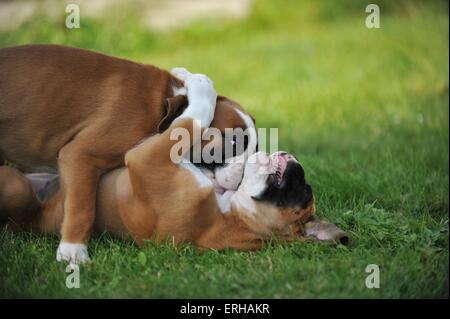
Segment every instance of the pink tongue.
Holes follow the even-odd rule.
[[[215,188],[215,191],[220,194],[221,194],[225,193],[226,189],[221,186],[217,185]]]

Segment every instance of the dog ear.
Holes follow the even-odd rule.
[[[188,101],[186,95],[177,95],[166,99],[164,109],[165,109],[161,120],[158,125],[157,129],[158,133],[162,133],[164,131],[170,126],[174,119],[181,115],[188,105]]]

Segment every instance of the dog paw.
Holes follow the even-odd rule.
[[[65,260],[71,264],[78,264],[88,262],[90,261],[86,245],[78,243],[69,243],[61,241],[58,247],[57,251],[56,258],[58,262]]]
[[[188,77],[192,75],[186,68],[180,67],[174,67],[170,72],[173,76],[184,82]]]
[[[213,82],[210,78],[203,74],[191,74],[185,81],[185,86],[187,89],[187,94],[189,103],[194,103],[198,101],[207,101],[211,106],[215,108],[216,101],[217,97],[217,94],[213,86]]]
[[[182,117],[189,117],[200,122],[200,126],[203,128],[209,127],[213,119],[216,105],[217,94],[213,86],[213,82],[205,75],[201,74],[192,74],[186,79],[185,84],[187,91],[188,102],[189,102],[188,106],[181,116]]]

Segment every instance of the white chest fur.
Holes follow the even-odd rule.
[[[180,168],[189,170],[194,177],[197,182],[199,187],[202,188],[214,187],[213,181],[200,169],[190,162],[183,162],[179,164]],[[235,192],[233,191],[227,191],[222,194],[215,192],[217,203],[222,213],[224,214],[230,211],[230,200],[232,196]]]
[[[234,194],[236,192],[232,191],[228,191],[230,190],[226,191],[223,194],[215,193],[217,202],[222,213],[223,215],[231,210],[231,198]]]

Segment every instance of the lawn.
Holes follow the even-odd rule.
[[[14,235],[3,231],[0,235],[0,297],[48,297],[227,298],[448,298],[449,253],[449,170],[449,22],[447,1],[378,1],[381,11],[381,29],[368,29],[365,25],[365,1],[256,1],[250,16],[241,21],[197,22],[183,29],[162,33],[150,32],[134,21],[131,8],[118,13],[117,21],[82,18],[80,30],[65,30],[63,20],[52,23],[39,14],[17,30],[0,33],[0,46],[30,43],[57,43],[87,48],[167,68],[182,66],[194,71],[208,74],[214,81],[217,91],[238,101],[255,116],[258,127],[279,129],[279,147],[297,155],[315,192],[319,215],[335,223],[351,235],[351,247],[306,243],[297,243],[270,247],[259,252],[211,251],[201,252],[191,246],[175,247],[150,243],[143,249],[105,234],[91,241],[90,253],[95,262],[80,268],[80,289],[66,289],[65,266],[54,261],[58,237],[29,234]],[[377,264],[380,268],[380,289],[368,289],[365,285],[367,264]]]

